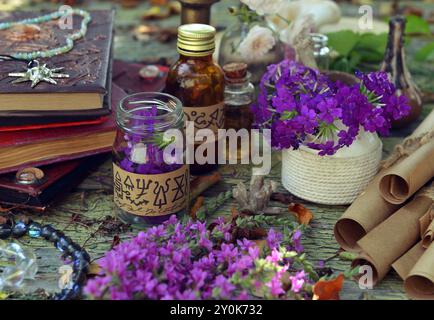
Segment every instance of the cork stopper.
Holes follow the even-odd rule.
[[[247,70],[248,66],[246,63],[239,62],[235,62],[233,63],[229,63],[223,66],[223,70],[225,75],[226,81],[228,83],[234,84],[241,83],[248,81],[250,78],[250,74]]]

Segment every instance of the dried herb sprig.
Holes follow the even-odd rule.
[[[241,228],[248,228],[246,229],[255,228],[283,227],[287,227],[293,229],[300,227],[300,226],[295,219],[294,215],[272,216],[261,214],[257,215],[245,216],[243,217],[239,216],[236,220],[236,225]]]
[[[221,193],[216,197],[210,200],[201,207],[196,213],[196,218],[201,221],[205,221],[207,217],[208,217],[216,211],[217,211],[220,206],[221,206],[227,201],[232,198],[232,191],[227,191]]]

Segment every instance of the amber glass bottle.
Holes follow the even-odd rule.
[[[215,29],[211,26],[203,24],[187,24],[179,27],[178,32],[178,45],[179,59],[170,69],[166,83],[166,92],[176,96],[182,103],[185,116],[187,121],[195,121],[195,130],[206,128],[213,130],[216,134],[218,129],[224,127],[224,74],[221,68],[213,62],[212,55],[215,49]],[[205,174],[216,169],[218,152],[216,139],[207,143],[215,143],[216,159],[211,163],[199,164],[195,162],[190,166],[191,174]]]

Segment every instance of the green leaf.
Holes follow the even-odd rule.
[[[408,34],[413,33],[429,35],[431,34],[429,23],[421,17],[413,15],[410,15],[406,17],[406,24],[405,33]]]
[[[331,63],[330,68],[332,70],[334,70],[346,72],[350,72],[350,64],[347,58],[345,57],[341,57],[336,59]]]
[[[331,48],[337,51],[340,55],[344,56],[348,56],[350,52],[354,49],[356,45],[359,40],[359,36],[351,30],[343,30],[338,32],[328,33],[327,35],[329,40],[328,43]]]
[[[378,34],[368,33],[363,33],[365,34],[361,34],[358,42],[356,46],[355,50],[360,49],[374,51],[379,53],[383,56],[386,48],[387,42],[387,34],[385,33]]]
[[[355,67],[362,61],[363,57],[358,51],[352,51],[349,58],[349,64],[351,67],[351,69],[357,68]]]
[[[289,120],[293,118],[297,115],[297,111],[290,111],[292,112],[285,110],[282,115],[281,114],[280,120]]]
[[[344,277],[347,279],[352,279],[361,273],[359,271],[360,269],[360,268],[358,265],[357,267],[347,270],[344,272]]]
[[[382,61],[383,61],[384,55],[384,53],[379,53],[379,52],[367,49],[359,49],[357,52],[360,54],[361,58],[361,62],[365,62],[378,63]]]
[[[344,252],[340,252],[339,255],[340,259],[350,261],[352,261],[357,258],[357,254],[355,253],[343,251]]]
[[[415,59],[418,61],[427,61],[434,60],[434,42],[433,42],[426,45],[417,51],[415,55]]]

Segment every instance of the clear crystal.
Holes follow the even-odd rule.
[[[4,287],[15,288],[20,288],[23,283],[25,276],[25,271],[20,269],[16,267],[6,267],[1,274],[2,279],[4,283]]]
[[[25,278],[28,279],[34,279],[37,272],[38,271],[37,258],[33,250],[26,248],[23,249],[24,254],[24,258],[23,259],[21,258],[17,259],[17,267],[25,271]]]
[[[16,242],[6,243],[2,241],[0,244],[0,256],[2,271],[0,274],[0,287],[8,287],[19,288],[23,283],[23,279],[34,279],[34,278],[38,271],[37,258],[33,250],[29,248],[24,248]]]
[[[10,262],[14,262],[18,256],[23,257],[24,257],[24,253],[22,248],[18,243],[12,242],[10,243],[2,243],[0,246],[0,256],[1,260],[5,260]]]

